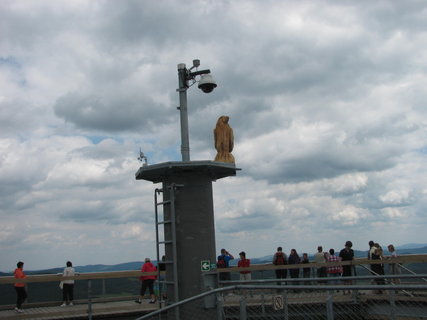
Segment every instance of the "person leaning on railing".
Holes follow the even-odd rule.
[[[134,301],[140,304],[141,304],[147,288],[149,289],[150,295],[151,300],[148,302],[152,304],[156,302],[156,299],[154,291],[154,281],[156,280],[156,276],[154,275],[144,275],[140,277],[141,282],[142,281],[139,300],[138,299]],[[141,272],[156,272],[157,268],[152,264],[150,258],[145,258],[145,262],[142,267]]]
[[[273,256],[273,258],[272,263],[275,265],[286,265],[287,263],[287,258],[286,254],[282,251],[282,247],[278,247],[277,250],[277,251]],[[283,279],[287,277],[287,270],[285,269],[275,269],[276,278],[279,279]],[[277,282],[278,286],[279,285],[283,284],[281,282]]]
[[[17,300],[15,310],[16,312],[21,313],[23,312],[22,308],[22,304],[27,298],[27,293],[25,289],[25,283],[15,283],[14,286],[15,290],[17,294]],[[20,260],[17,264],[17,267],[14,272],[14,277],[17,279],[23,279],[27,278],[23,270],[24,263]]]
[[[329,277],[338,277],[342,275],[343,270],[342,266],[338,265],[334,266],[331,266],[327,267],[327,273]],[[329,255],[327,257],[327,262],[339,262],[341,261],[341,257],[337,257],[335,254],[335,251],[332,247],[329,251]],[[338,284],[338,280],[336,280],[329,282],[332,284]]]
[[[342,261],[352,261],[354,258],[354,252],[352,248],[352,242],[350,241],[346,241],[345,246],[340,252],[339,257],[341,257]],[[343,268],[343,277],[351,277],[352,275],[352,265],[344,265]],[[350,285],[352,284],[352,280],[344,280],[344,283]],[[344,294],[347,294],[346,290],[344,290]],[[349,289],[348,291],[349,295],[351,292]]]
[[[243,251],[239,253],[240,260],[238,262],[238,267],[250,267],[250,259],[247,259],[246,257],[246,253]],[[251,280],[251,272],[249,271],[240,271],[240,280]]]
[[[221,249],[221,253],[218,257],[217,267],[220,268],[229,268],[229,261],[234,259],[234,256],[225,249],[223,248]],[[228,271],[227,273],[220,273],[220,280],[231,280],[231,275]],[[221,266],[220,264],[221,262]]]
[[[393,275],[397,275],[401,274],[401,270],[400,269],[399,264],[394,263],[390,263],[389,266],[389,273]],[[391,255],[388,259],[393,259],[397,258],[397,253],[393,244],[389,244],[387,247],[388,251],[392,254]],[[393,281],[392,282],[396,284],[400,284],[400,279],[396,278],[391,280]]]
[[[61,307],[69,306],[73,306],[73,302],[74,294],[73,296],[74,286],[74,280],[70,279],[72,280],[64,280],[60,282],[60,288],[62,289],[63,293],[63,302],[61,305]],[[75,270],[72,266],[72,263],[69,261],[66,262],[66,267],[63,272],[63,276],[65,277],[74,276],[75,274]]]

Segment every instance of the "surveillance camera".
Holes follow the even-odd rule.
[[[212,92],[217,85],[210,74],[203,74],[200,79],[199,81],[198,88],[202,90],[203,92],[208,93]]]

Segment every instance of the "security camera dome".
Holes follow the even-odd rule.
[[[198,88],[202,90],[203,92],[208,93],[212,92],[217,85],[210,74],[204,74],[203,76],[202,74],[198,84]]]

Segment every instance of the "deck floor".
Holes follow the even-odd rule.
[[[83,319],[88,319],[88,303],[75,304],[77,305],[62,307],[58,306],[33,307],[30,305],[23,305],[24,313],[17,313],[12,306],[7,310],[0,310],[0,319],[24,319],[39,320],[74,319],[78,320]],[[107,318],[116,319],[128,317],[138,317],[158,309],[160,303],[150,304],[148,299],[143,300],[142,304],[137,304],[133,299],[122,301],[94,302],[92,305],[92,315],[94,319]],[[328,294],[325,292],[315,294],[302,292],[300,293],[292,293],[288,295],[287,303],[291,305],[302,304],[324,304]],[[245,295],[247,306],[262,305],[272,305],[272,299],[274,295],[270,294],[261,295],[257,294],[255,295]],[[427,295],[409,296],[401,293],[395,296],[396,301],[416,303],[427,304]],[[369,291],[362,292],[358,297],[359,302],[389,300],[388,294],[381,295],[375,294]],[[241,298],[238,294],[231,293],[224,296],[224,307],[239,307]],[[353,299],[352,295],[345,295],[341,292],[334,292],[333,303],[352,303]]]
[[[23,313],[18,313],[13,309],[0,311],[0,319],[29,319],[33,320],[76,319],[88,319],[88,304],[77,304],[73,306],[59,307],[61,306],[49,307],[25,308],[25,303],[23,306]],[[98,317],[102,316],[106,317],[115,315],[116,316],[123,315],[121,316],[132,315],[138,316],[158,309],[158,303],[154,304],[149,304],[149,300],[143,300],[142,304],[135,303],[134,301],[121,301],[101,303],[92,303],[92,314],[95,319]]]

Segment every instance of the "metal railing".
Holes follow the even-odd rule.
[[[86,282],[86,294],[84,299],[74,300],[80,304],[87,304],[88,315],[88,319],[91,320],[93,314],[92,309],[93,303],[102,302],[117,301],[117,299],[126,300],[134,299],[136,295],[128,296],[123,296],[104,298],[95,298],[106,293],[105,286],[105,280],[112,279],[137,278],[141,277],[143,275],[158,275],[158,272],[146,272],[142,273],[141,271],[118,271],[115,272],[78,273],[74,276],[65,277],[60,274],[29,275],[24,279],[16,279],[12,276],[0,277],[0,285],[19,283],[33,284],[44,283],[58,283],[64,280],[74,280],[79,284]],[[95,294],[93,283],[98,280],[103,282],[102,288],[103,294]],[[32,306],[50,306],[50,303],[33,303]],[[56,295],[60,299],[61,296],[59,291]],[[136,288],[135,288],[135,295],[140,291]],[[56,303],[57,305],[60,300],[58,299]],[[58,290],[58,286],[54,286],[57,290]],[[6,307],[11,308],[8,304]],[[139,282],[137,286],[139,287]],[[2,309],[1,304],[0,309]]]
[[[337,281],[333,278],[313,278],[311,279],[286,279],[286,285],[271,285],[272,280],[240,281],[230,281],[231,285],[206,292],[138,318],[136,320],[161,320],[174,319],[173,314],[179,307],[181,320],[193,319],[214,320],[221,320],[236,319],[240,320],[253,319],[325,319],[329,320],[340,319],[427,319],[427,284],[390,284],[378,286],[369,284],[337,285],[328,285],[327,281]],[[427,275],[404,275],[391,277],[395,279],[419,281]],[[372,276],[365,277],[350,277],[354,281],[370,281],[378,277]],[[207,308],[209,298],[214,298],[216,302],[215,307]],[[302,284],[309,281],[310,285]],[[391,276],[381,276],[385,279]],[[378,293],[379,288],[383,293]]]
[[[207,278],[218,277],[220,272],[231,272],[237,277],[240,271],[247,270],[251,271],[254,279],[256,274],[262,279],[244,283],[257,288],[241,287],[242,283],[233,281],[214,281],[214,285],[205,286],[207,292],[190,301],[184,300],[172,306],[159,305],[163,308],[159,314],[164,315],[164,311],[174,312],[180,305],[180,319],[185,319],[186,315],[201,308],[193,309],[193,305],[197,304],[201,301],[206,316],[202,316],[203,320],[208,320],[212,310],[211,305],[220,305],[223,300],[225,308],[219,308],[223,310],[233,310],[226,304],[232,300],[230,297],[249,297],[241,301],[242,306],[245,305],[246,310],[253,310],[250,308],[260,308],[259,312],[271,308],[271,304],[251,300],[251,295],[259,297],[268,297],[269,302],[275,290],[284,297],[284,306],[293,299],[295,294],[304,292],[314,294],[322,291],[325,296],[331,290],[345,290],[338,286],[328,286],[328,289],[321,287],[330,278],[312,278],[308,279],[300,278],[296,280],[288,279],[274,279],[274,270],[280,268],[290,269],[295,268],[310,268],[314,270],[319,267],[350,264],[363,270],[366,265],[377,263],[386,264],[399,263],[402,273],[411,273],[407,275],[388,275],[383,277],[389,287],[383,287],[382,290],[388,290],[392,287],[399,291],[398,299],[394,302],[401,310],[404,306],[400,304],[404,293],[400,290],[407,290],[413,297],[406,294],[406,299],[414,299],[414,303],[425,303],[426,296],[413,295],[413,291],[420,292],[426,289],[425,287],[410,287],[416,285],[427,285],[427,270],[422,269],[423,275],[417,275],[402,263],[418,266],[427,262],[427,255],[406,255],[390,260],[375,261],[364,259],[358,259],[348,262],[318,264],[314,263],[297,265],[275,266],[271,264],[255,265],[248,268],[239,268],[235,267],[222,270],[214,270],[205,274]],[[95,297],[100,295],[94,293],[93,285],[96,280],[103,281],[110,279],[121,279],[125,278],[134,279],[135,291],[133,295],[123,295],[109,298],[103,297],[102,301],[115,300],[132,300],[138,292],[139,283],[136,279],[144,274],[139,271],[121,271],[115,272],[82,273],[73,277],[64,277],[60,274],[40,275],[29,275],[27,279],[15,279],[11,276],[5,277],[0,277],[0,285],[12,285],[17,282],[32,283],[45,283],[54,282],[58,283],[63,280],[72,279],[77,280],[76,284],[83,284],[87,280],[87,296],[79,303],[87,303],[89,312],[89,319],[91,319],[92,304],[98,301]],[[345,280],[350,280],[362,287],[351,287],[352,292],[358,292],[357,297],[365,296],[365,291],[378,289],[378,286],[372,286],[371,282],[379,277],[371,276],[366,277],[361,276],[352,278],[347,276]],[[223,313],[214,307],[215,320]],[[336,303],[336,292],[328,299],[333,301],[333,307]],[[406,282],[398,285],[392,279],[399,279]],[[272,289],[262,288],[257,281],[262,281],[262,285],[267,285]],[[273,286],[277,282],[284,282],[287,286]],[[233,319],[227,313],[224,319]],[[343,307],[340,305],[334,309],[334,313],[339,314],[335,309]],[[292,282],[298,281],[301,285],[297,286]],[[245,311],[250,315],[256,311]],[[227,288],[217,288],[218,284]],[[325,300],[321,305],[326,308]],[[56,301],[60,301],[60,295],[58,295]],[[154,272],[145,275],[158,274]],[[241,308],[239,303],[239,313]],[[14,291],[10,290],[12,295]]]

